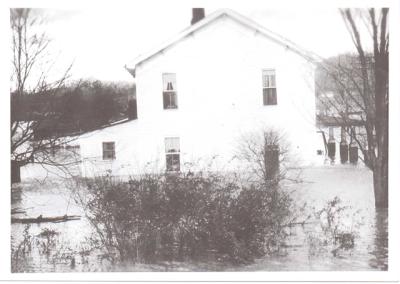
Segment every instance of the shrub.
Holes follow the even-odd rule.
[[[344,205],[340,198],[336,196],[331,200],[327,201],[323,208],[315,212],[315,216],[319,224],[319,230],[315,230],[314,232],[309,232],[307,240],[309,244],[309,246],[312,250],[310,254],[312,255],[318,252],[330,251],[334,256],[338,256],[342,251],[350,251],[355,247],[355,243],[358,236],[358,231],[363,222],[359,215],[360,211],[351,212],[351,207]]]
[[[14,272],[25,272],[27,265],[28,259],[27,261],[28,256],[30,256],[32,250],[33,242],[32,236],[29,233],[30,225],[26,225],[23,232],[22,239],[19,243],[13,246],[11,246],[11,271]]]
[[[275,252],[287,237],[286,229],[294,218],[291,210],[292,200],[288,195],[275,186],[268,186],[264,184],[243,184],[220,174],[199,172],[190,172],[174,174],[145,175],[133,178],[126,183],[109,176],[86,180],[86,186],[89,191],[89,199],[86,204],[88,210],[87,217],[95,227],[98,234],[98,246],[107,248],[107,254],[113,256],[113,260],[136,262],[152,262],[170,260],[202,260],[215,253],[217,258],[235,263],[250,262],[256,257]]]
[[[18,242],[12,239],[11,252],[11,270],[13,273],[24,272],[34,272],[39,268],[44,268],[48,272],[52,271],[56,264],[60,265],[61,264],[68,266],[73,255],[71,249],[65,247],[59,237],[60,233],[59,232],[49,228],[42,228],[40,233],[34,235],[30,230],[30,224],[25,225],[21,240]]]

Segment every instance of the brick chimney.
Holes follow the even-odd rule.
[[[205,9],[203,8],[192,8],[192,18],[191,23],[192,25],[203,19],[205,16]]]

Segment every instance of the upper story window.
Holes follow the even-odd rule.
[[[115,142],[103,142],[103,160],[114,160],[116,159],[115,150]]]
[[[276,105],[277,103],[276,79],[275,70],[273,69],[269,69],[267,70],[263,70],[262,73],[263,93],[263,104],[266,105]]]
[[[163,76],[163,105],[164,109],[174,109],[178,108],[177,97],[176,75],[175,73],[165,73],[161,76]]]
[[[165,138],[165,142],[166,162],[166,170],[169,172],[175,172],[180,171],[180,142],[179,137],[168,137],[170,138]]]

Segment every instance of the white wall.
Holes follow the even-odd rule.
[[[314,72],[312,66],[301,57],[288,49],[241,25],[228,17],[223,17],[139,65],[136,69],[136,77],[138,120],[111,127],[91,133],[80,139],[81,152],[85,161],[82,168],[87,174],[112,169],[114,174],[124,174],[154,167],[145,164],[149,162],[156,162],[159,168],[165,166],[164,137],[180,137],[181,153],[181,164],[198,161],[199,157],[206,161],[216,156],[214,166],[220,169],[228,168],[227,163],[234,155],[241,136],[268,126],[283,130],[302,164],[311,164],[316,156],[316,146]],[[162,98],[162,73],[176,73],[177,83],[178,109],[164,110]],[[262,87],[262,69],[276,69],[278,105],[263,106]],[[102,151],[102,142],[116,141],[116,161],[101,161]]]

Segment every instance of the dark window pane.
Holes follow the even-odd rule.
[[[169,104],[169,100],[168,98],[169,94],[167,92],[163,92],[163,103],[164,109],[167,109]]]
[[[163,92],[163,103],[164,109],[175,109],[178,107],[177,104],[177,96],[176,92]]]
[[[103,142],[103,160],[111,160],[115,159],[115,142]]]
[[[264,88],[263,91],[263,104],[266,105],[276,105],[277,103],[277,99],[276,88]]]
[[[167,154],[166,157],[166,170],[169,171],[180,171],[180,154]]]

